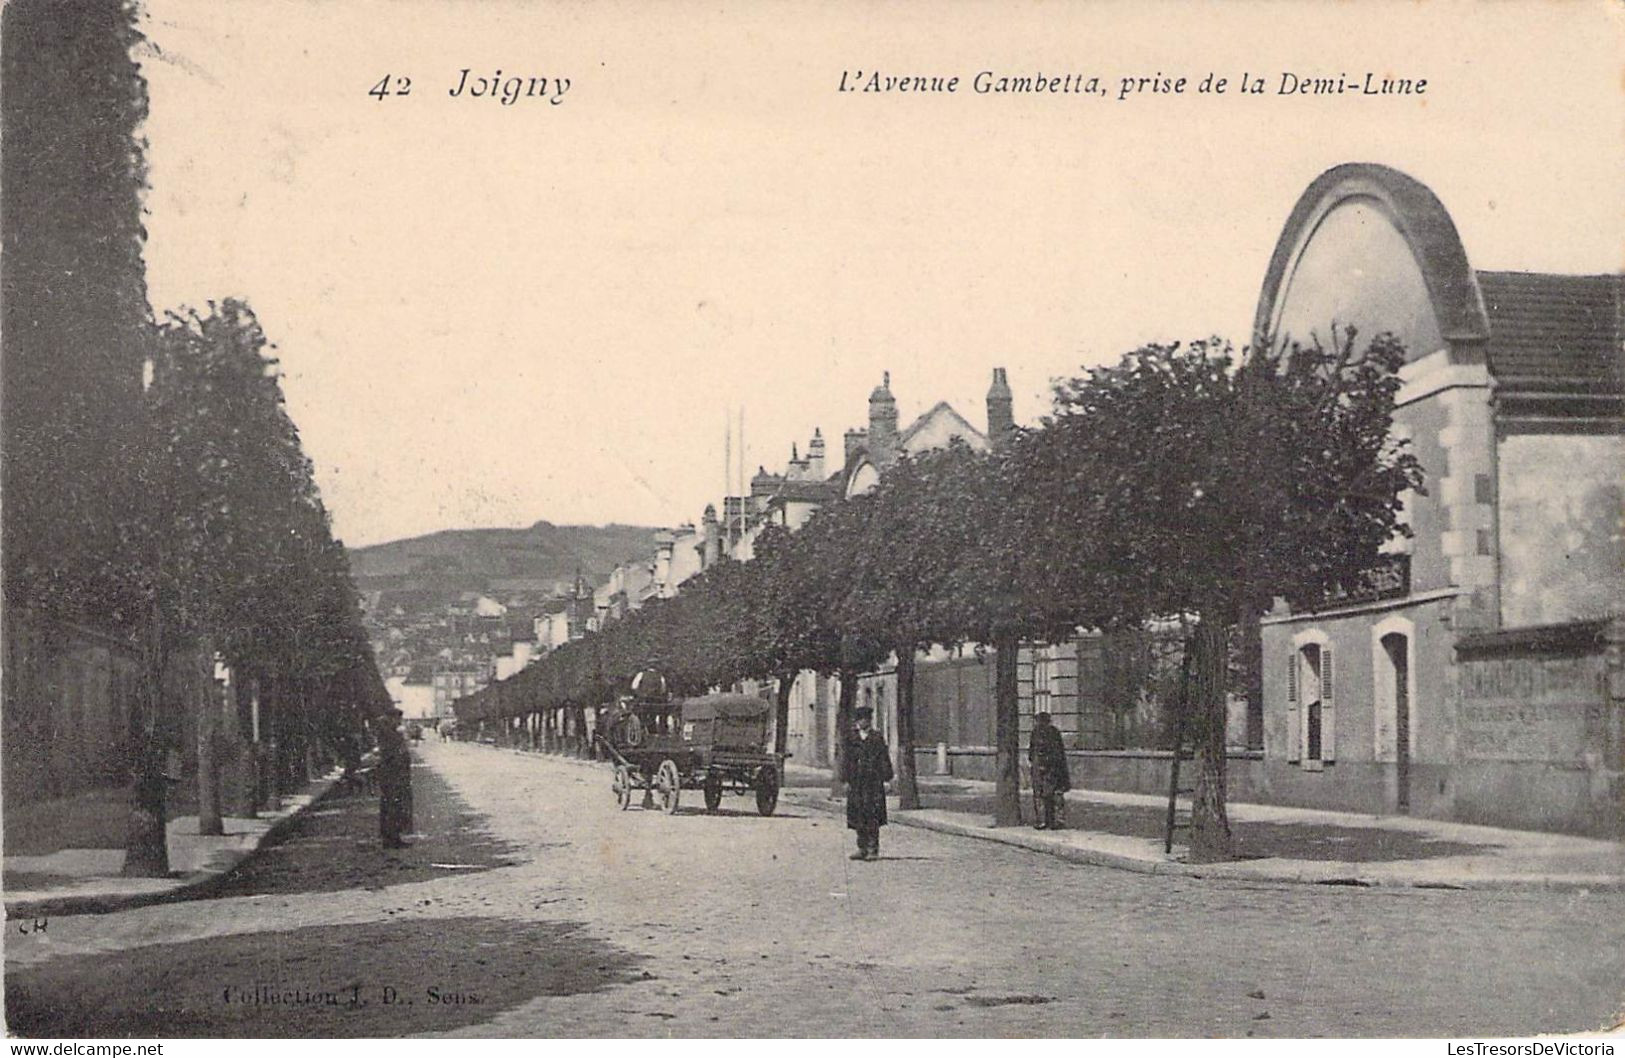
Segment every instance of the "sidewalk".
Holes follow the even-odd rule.
[[[322,799],[337,781],[343,769],[336,769],[311,783],[300,794],[283,796],[279,810],[267,811],[254,818],[225,817],[223,836],[201,836],[197,815],[180,816],[168,822],[167,841],[171,875],[166,878],[128,878],[120,876],[125,856],[123,848],[73,848],[42,855],[5,855],[3,863],[5,917],[10,919],[84,913],[98,914],[193,894],[220,880],[260,848],[282,826]]]
[[[1164,853],[1165,797],[1075,789],[1066,798],[1068,829],[1042,832],[1031,827],[992,828],[994,784],[952,777],[920,776],[922,810],[901,812],[892,797],[889,822],[1021,847],[1077,862],[1142,872],[1191,877],[1335,885],[1483,889],[1625,890],[1625,845],[1610,841],[1397,816],[1373,816],[1237,802],[1227,806],[1239,859],[1227,863],[1196,865],[1185,862],[1184,831],[1176,831],[1173,854]],[[830,812],[844,812],[842,803],[829,797],[829,771],[787,763],[783,798],[788,802]],[[1030,797],[1023,791],[1023,818],[1031,819]]]

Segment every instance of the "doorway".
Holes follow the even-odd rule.
[[[1404,634],[1391,633],[1382,637],[1380,643],[1389,663],[1387,667],[1392,683],[1391,693],[1394,704],[1394,758],[1396,765],[1396,807],[1399,812],[1409,812],[1410,805],[1411,740],[1410,736],[1411,716],[1409,693],[1409,640]]]

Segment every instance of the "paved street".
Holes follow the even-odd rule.
[[[1625,894],[1468,892],[1227,883],[1158,877],[1070,864],[1031,852],[909,828],[886,829],[881,863],[850,863],[850,837],[837,817],[789,805],[764,820],[747,799],[727,798],[722,816],[704,815],[696,791],[676,816],[615,808],[605,769],[466,744],[423,744],[416,773],[418,843],[400,854],[378,848],[375,799],[354,795],[327,800],[212,897],[100,915],[51,918],[44,933],[7,934],[6,1014],[14,1031],[34,1035],[806,1035],[1412,1036],[1509,1035],[1594,1029],[1618,1018],[1625,992]]]

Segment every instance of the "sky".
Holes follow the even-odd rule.
[[[357,546],[448,528],[618,522],[659,526],[691,521],[724,493],[727,426],[743,412],[747,466],[775,469],[819,427],[838,456],[844,430],[866,423],[868,393],[889,370],[903,423],[945,399],[980,427],[992,367],[1007,367],[1020,422],[1045,413],[1050,383],[1147,342],[1220,334],[1244,342],[1271,251],[1297,196],[1325,169],[1348,160],[1390,164],[1431,186],[1454,218],[1474,268],[1596,273],[1625,268],[1625,89],[1620,8],[1601,3],[1036,3],[651,3],[249,0],[147,0],[149,294],[156,312],[238,295],[251,303],[278,349],[285,392],[340,538]],[[1283,77],[1366,76],[1427,79],[1424,95],[1281,95]],[[1108,94],[976,94],[971,82],[979,72],[1102,77]],[[475,77],[568,78],[561,100],[452,97],[466,69]],[[953,94],[842,93],[861,72],[962,78]],[[1121,78],[1185,79],[1184,93],[1143,91],[1118,100]],[[1230,81],[1223,96],[1195,91],[1209,71]],[[1265,78],[1265,94],[1238,94],[1242,73]],[[368,95],[384,77],[407,94]]]

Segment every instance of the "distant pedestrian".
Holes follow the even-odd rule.
[[[402,848],[406,846],[404,835],[412,830],[413,822],[413,803],[411,783],[411,754],[402,725],[402,711],[393,708],[384,715],[379,738],[380,759],[378,767],[378,780],[380,792],[380,835],[385,848]]]
[[[1040,712],[1035,715],[1029,750],[1033,793],[1037,818],[1034,825],[1038,829],[1058,829],[1062,827],[1058,813],[1064,818],[1064,794],[1071,788],[1069,770],[1064,743],[1060,731],[1052,724],[1049,712]]]
[[[879,860],[879,830],[887,821],[886,785],[894,776],[887,743],[872,728],[873,708],[865,706],[854,709],[855,733],[847,741],[842,778],[847,785],[847,826],[857,832],[858,851],[849,858],[856,860]]]

